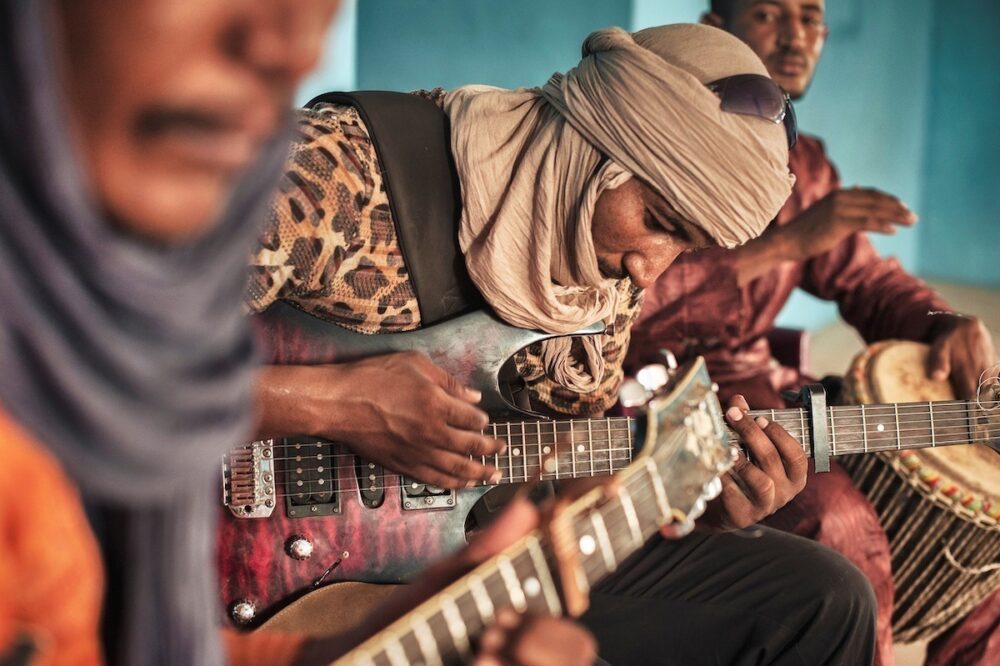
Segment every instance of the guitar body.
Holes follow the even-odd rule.
[[[334,516],[293,518],[280,511],[265,519],[239,519],[224,507],[218,530],[219,569],[223,598],[231,610],[240,601],[251,601],[260,611],[248,625],[254,626],[288,602],[321,586],[339,581],[355,581],[371,583],[402,583],[433,562],[465,545],[465,520],[473,505],[489,488],[472,488],[455,493],[455,504],[447,508],[410,511],[403,510],[404,497],[396,475],[387,475],[388,486],[384,504],[376,509],[362,505],[356,482],[346,470],[341,477],[342,487],[354,486],[343,503],[343,512]],[[308,540],[311,550],[308,559],[297,559],[290,551],[297,540]]]
[[[449,491],[398,476],[354,455],[345,445],[304,437],[252,443],[233,449],[224,465],[225,501],[219,523],[217,557],[222,597],[230,620],[242,627],[256,627],[287,603],[317,588],[339,580],[399,584],[434,561],[464,546],[466,515],[489,487]],[[481,405],[495,417],[520,413],[502,394],[498,377],[503,364],[520,349],[552,335],[510,327],[486,312],[475,312],[415,332],[381,335],[359,335],[279,302],[255,319],[268,344],[272,364],[314,364],[349,361],[375,355],[414,350],[425,352],[435,363],[484,394]],[[579,334],[599,333],[603,327],[593,326]]]

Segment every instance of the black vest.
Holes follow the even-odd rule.
[[[353,106],[366,125],[377,154],[392,216],[403,255],[417,299],[422,325],[427,326],[483,305],[483,300],[468,274],[458,242],[459,223],[462,210],[460,186],[450,149],[450,122],[446,114],[431,100],[412,94],[378,91],[328,92],[311,100],[308,107],[321,103]]]

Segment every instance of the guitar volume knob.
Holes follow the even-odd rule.
[[[294,535],[286,541],[285,548],[287,554],[294,559],[300,561],[309,559],[313,553],[314,548],[312,542],[303,535]]]
[[[239,626],[247,626],[255,619],[257,610],[255,605],[252,601],[245,599],[241,599],[231,604],[230,609],[230,614],[234,622]]]

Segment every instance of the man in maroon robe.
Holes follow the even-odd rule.
[[[870,188],[843,189],[819,139],[801,135],[789,158],[797,181],[792,195],[766,234],[734,251],[713,248],[680,256],[646,293],[646,303],[633,331],[627,366],[635,367],[665,347],[682,359],[704,354],[724,400],[739,392],[753,408],[785,408],[781,392],[812,380],[794,367],[783,366],[774,361],[767,334],[796,286],[820,298],[838,302],[841,316],[869,343],[890,338],[917,340],[932,345],[929,373],[938,378],[950,377],[958,395],[973,395],[983,369],[997,362],[989,333],[978,319],[959,315],[926,284],[905,272],[895,259],[879,257],[864,232],[893,233],[898,225],[910,226],[917,218],[898,198]],[[845,554],[870,578],[879,602],[877,663],[892,664],[891,620],[893,593],[888,542],[872,506],[835,462],[831,473],[811,476],[805,491],[768,521],[769,525],[810,537]],[[810,83],[827,34],[823,0],[713,0],[703,22],[728,30],[748,43],[762,59],[772,77],[795,99],[802,96]],[[936,640],[929,652],[928,664],[976,663],[993,649],[1000,649],[1000,593],[994,593],[960,627]]]

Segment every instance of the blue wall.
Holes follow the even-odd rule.
[[[994,259],[1000,240],[991,194],[1000,191],[1000,78],[995,69],[1000,60],[1000,2],[996,0],[826,0],[830,34],[814,85],[796,107],[803,131],[821,136],[846,185],[873,186],[899,196],[922,217],[916,229],[899,231],[895,236],[872,236],[882,254],[895,255],[910,271],[959,281],[1000,286],[1000,263]],[[448,87],[474,82],[511,87],[542,84],[552,72],[564,70],[578,61],[580,42],[592,29],[612,25],[640,28],[663,23],[698,20],[709,0],[348,0],[324,67],[310,80],[308,93],[339,87],[410,89],[439,86]],[[817,329],[836,317],[835,307],[798,292],[781,315],[780,324]]]
[[[941,0],[936,5],[933,20],[930,78],[931,97],[927,128],[927,146],[923,207],[927,221],[920,229],[920,266],[923,273],[953,281],[1000,286],[1000,218],[998,200],[1000,193],[1000,70],[1000,3],[995,0]]]
[[[450,87],[471,83],[483,83],[508,87],[542,85],[553,72],[564,70],[579,61],[582,39],[595,29],[612,25],[628,25],[631,9],[631,0],[502,0],[369,0],[360,3],[358,18],[358,85],[362,88],[408,90],[417,88]]]

